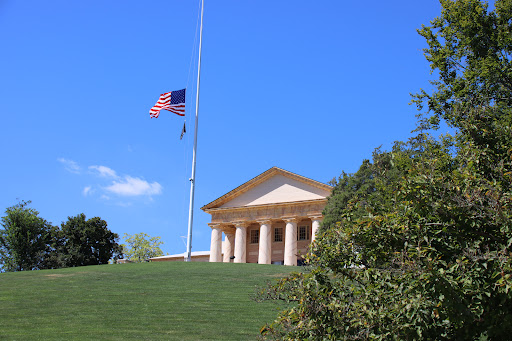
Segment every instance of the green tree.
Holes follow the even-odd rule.
[[[52,232],[55,228],[48,222],[39,216],[37,211],[28,207],[31,201],[22,201],[17,204],[6,209],[5,216],[1,218],[2,229],[0,229],[0,263],[4,271],[13,271],[34,270],[49,267],[45,260],[46,256],[51,250],[51,246]]]
[[[261,298],[285,300],[296,303],[263,330],[265,337],[279,339],[396,339],[400,340],[441,339],[466,340],[505,340],[512,334],[512,271],[511,267],[512,221],[512,165],[511,96],[512,0],[496,1],[494,11],[490,12],[485,4],[476,0],[442,0],[442,15],[419,31],[430,46],[424,52],[440,79],[433,82],[434,90],[430,94],[423,90],[413,98],[421,111],[419,129],[437,129],[442,119],[457,130],[455,136],[441,136],[437,140],[423,133],[406,143],[397,143],[390,154],[376,151],[372,163],[366,160],[357,174],[341,176],[327,206],[320,236],[312,246],[307,258],[312,267],[310,272],[295,274],[281,280],[263,293]],[[389,159],[389,166],[377,172],[379,157]]]
[[[377,148],[373,153],[373,163],[369,160],[363,160],[362,164],[357,172],[353,174],[348,174],[344,172],[338,179],[334,179],[331,182],[334,187],[333,191],[324,211],[325,218],[323,224],[325,226],[331,226],[340,220],[349,205],[353,215],[364,216],[368,214],[368,210],[385,210],[387,206],[391,203],[392,195],[392,187],[402,175],[400,170],[394,166],[391,159],[392,154],[388,152],[384,152]],[[355,207],[354,203],[359,203]],[[390,189],[386,191],[383,189]]]
[[[122,248],[118,243],[119,238],[117,234],[110,231],[107,227],[107,222],[98,217],[96,217],[86,220],[86,215],[82,213],[73,217],[69,217],[66,222],[61,224],[60,239],[60,252],[63,256],[64,266],[72,267],[79,266],[107,264],[111,258],[115,260],[122,258]]]
[[[123,253],[128,260],[135,262],[144,262],[150,258],[164,255],[160,247],[164,242],[160,241],[161,237],[151,237],[147,234],[142,232],[137,234],[131,235],[125,233],[124,238],[127,244],[122,245],[123,249]]]

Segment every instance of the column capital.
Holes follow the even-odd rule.
[[[321,221],[323,220],[323,216],[321,215],[317,215],[313,216],[309,216],[307,217],[313,221],[314,220]]]
[[[302,219],[299,217],[283,217],[282,220],[287,223],[297,223]]]
[[[233,224],[236,228],[241,227],[247,227],[249,226],[249,222],[245,221],[235,221],[237,222],[233,222]]]
[[[221,228],[221,224],[219,223],[208,223],[208,226],[212,228],[212,229],[217,228]]]
[[[272,220],[270,219],[264,219],[260,220],[257,220],[256,222],[261,225],[265,224],[266,225],[270,225],[272,224]]]

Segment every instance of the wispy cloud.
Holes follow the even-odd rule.
[[[97,179],[98,183],[84,186],[82,190],[82,195],[86,197],[96,194],[101,199],[107,201],[115,200],[121,197],[128,198],[139,197],[143,196],[148,197],[151,201],[153,195],[158,195],[162,193],[162,186],[157,182],[151,183],[140,177],[136,177],[128,175],[119,175],[116,171],[109,167],[101,165],[93,165],[86,167],[90,172],[82,172],[82,168],[73,160],[62,158],[56,159],[64,165],[65,169],[72,173],[86,175],[92,175]],[[120,203],[121,206],[128,206],[132,204],[131,202]]]
[[[83,190],[82,192],[84,196],[86,196],[90,194],[92,194],[93,191],[91,189],[93,188],[90,186],[86,186]]]
[[[162,193],[162,186],[157,182],[150,183],[140,178],[128,176],[125,176],[123,179],[118,181],[116,180],[109,186],[104,189],[111,193],[114,193],[121,196],[148,196],[157,195]]]
[[[99,176],[104,177],[108,177],[117,178],[117,176],[116,172],[112,169],[108,167],[100,165],[95,165],[87,167],[89,168],[89,169],[97,172]]]
[[[66,170],[72,173],[79,174],[81,170],[81,168],[75,161],[68,159],[63,158],[59,158],[56,160],[63,164]]]

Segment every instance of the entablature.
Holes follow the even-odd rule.
[[[274,221],[281,220],[293,217],[298,218],[304,218],[304,219],[322,216],[322,212],[327,202],[327,198],[307,201],[283,203],[241,207],[227,208],[212,208],[204,211],[212,215],[211,224],[221,224],[222,226],[233,225],[237,222],[242,222],[253,223],[264,220]]]

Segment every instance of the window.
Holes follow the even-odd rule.
[[[250,242],[251,244],[255,244],[259,243],[259,230],[255,230],[250,230]]]
[[[282,242],[283,240],[283,228],[279,227],[276,227],[274,230],[274,242]]]
[[[297,240],[301,241],[302,240],[308,240],[309,238],[309,226],[299,226],[298,229]]]

